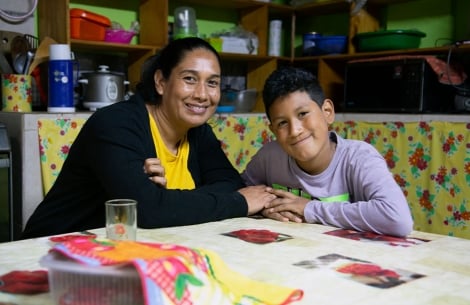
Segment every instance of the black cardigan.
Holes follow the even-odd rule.
[[[190,130],[188,136],[190,147],[188,166],[196,185],[196,190],[168,190],[153,183],[143,171],[144,159],[157,157],[150,130],[148,114],[143,100],[139,95],[135,95],[128,101],[119,102],[96,111],[86,122],[70,149],[69,154],[55,183],[28,221],[21,238],[27,238],[72,232],[104,227],[105,223],[105,215],[104,202],[109,199],[122,198],[130,198],[138,201],[138,226],[142,228],[152,228],[195,224],[235,217],[247,216],[248,211],[246,200],[236,190],[244,186],[239,174],[233,167],[222,150],[210,126],[206,124]]]

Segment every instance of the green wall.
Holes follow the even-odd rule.
[[[454,37],[454,18],[452,14],[452,1],[432,0],[418,0],[389,6],[387,14],[387,21],[386,25],[388,30],[397,29],[416,29],[426,33],[426,37],[423,38],[420,47],[432,47],[445,45],[453,41]]]
[[[426,37],[422,39],[421,47],[432,47],[447,44],[456,40],[470,39],[470,0],[415,0],[402,3],[387,5],[383,12],[382,28],[390,30],[397,29],[417,29],[426,33]],[[332,14],[303,19],[299,21],[296,39],[296,47],[302,46],[302,33],[314,31],[329,35],[348,35],[348,13]],[[194,5],[196,12],[198,29],[200,34],[207,36],[216,31],[227,30],[234,27],[237,23],[238,16],[236,10],[220,9]],[[125,6],[118,8],[103,8],[109,5],[103,0],[77,0],[69,5],[73,8],[80,8],[95,12],[106,16],[113,21],[118,21],[127,29],[132,21],[138,19],[137,12],[129,8],[138,7],[137,0],[127,1]],[[185,5],[180,1],[169,1],[169,22],[173,21],[173,11],[178,6]],[[136,43],[138,39],[134,38],[132,43]],[[96,9],[95,3],[101,7]]]

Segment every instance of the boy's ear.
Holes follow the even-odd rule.
[[[335,113],[333,101],[330,99],[325,99],[323,104],[321,108],[326,121],[327,121],[328,124],[332,124],[334,122],[335,118]]]

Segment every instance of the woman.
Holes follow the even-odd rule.
[[[85,230],[105,226],[104,201],[115,198],[130,198],[138,201],[138,226],[142,228],[152,228],[193,224],[255,214],[263,208],[274,196],[266,191],[263,186],[245,188],[240,176],[226,157],[210,126],[205,123],[214,113],[220,98],[221,65],[219,55],[206,41],[196,38],[186,38],[173,41],[145,63],[141,81],[137,87],[137,92],[130,100],[117,103],[99,110],[89,118],[74,142],[56,182],[28,221],[22,237],[27,238]]]

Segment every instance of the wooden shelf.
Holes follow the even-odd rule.
[[[330,1],[325,1],[308,3],[297,6],[293,8],[297,16],[317,15],[321,15],[337,13],[348,13],[350,9],[351,4],[345,0],[328,0]],[[365,6],[385,6],[391,4],[413,1],[414,0],[368,0]]]
[[[302,57],[294,57],[294,47],[296,32],[296,23],[303,18],[314,16],[338,13],[344,13],[348,19],[351,4],[344,0],[333,0],[312,2],[294,7],[288,5],[252,0],[224,0],[220,1],[206,0],[151,0],[115,1],[111,4],[106,0],[38,0],[38,22],[40,39],[49,36],[59,43],[69,43],[73,50],[111,54],[118,53],[128,57],[128,76],[132,89],[140,77],[141,67],[146,58],[156,52],[168,43],[168,30],[169,2],[173,5],[203,6],[237,11],[240,24],[247,30],[256,34],[259,42],[258,55],[220,53],[222,61],[243,65],[247,72],[247,86],[256,88],[261,92],[266,77],[280,65],[291,64],[312,68],[317,73],[319,80],[327,95],[341,97],[344,84],[344,72],[347,61],[398,55],[445,55],[449,50],[449,46],[444,47],[426,48],[372,52],[360,52],[345,54]],[[141,32],[139,36],[140,45],[130,45],[70,39],[69,3],[89,4],[99,7],[110,7],[137,11],[141,25]],[[286,37],[286,41],[290,41],[290,50],[286,56],[280,57],[268,56],[269,19],[282,18],[286,24],[286,29],[291,30],[290,37]],[[381,9],[387,5],[417,0],[368,0],[366,7],[374,12],[373,19],[379,17]],[[461,52],[470,53],[470,45],[462,45],[457,48],[453,48],[451,52]],[[260,94],[254,111],[260,112],[264,111]]]
[[[321,60],[330,61],[346,62],[352,60],[369,58],[373,58],[398,55],[440,55],[447,54],[452,46],[445,46],[441,47],[422,48],[412,49],[406,49],[394,50],[371,52],[360,52],[352,54],[338,54],[317,56],[297,57],[293,60],[296,62],[305,62]],[[462,45],[457,48],[453,48],[452,52],[460,52],[458,51],[470,52],[470,45]]]
[[[89,41],[85,40],[71,39],[71,45],[73,49],[89,50],[96,51],[107,51],[112,50],[118,52],[124,52],[128,53],[131,52],[150,51],[154,51],[162,46],[139,45],[125,44],[96,41]]]

